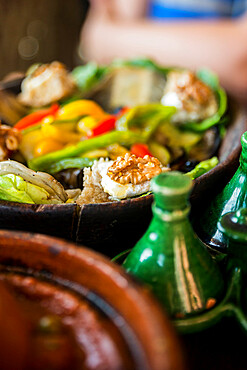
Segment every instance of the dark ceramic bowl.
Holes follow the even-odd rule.
[[[32,205],[0,201],[0,227],[5,229],[29,231],[46,234],[63,238],[82,244],[99,251],[111,257],[115,256],[122,251],[132,247],[144,233],[151,219],[151,206],[153,199],[152,195],[115,202],[98,204],[88,204],[81,207],[73,204],[63,205]],[[197,207],[201,207],[202,203],[206,200],[210,199],[216,192],[228,182],[238,165],[239,156],[241,149],[240,140],[241,134],[247,130],[247,116],[245,110],[238,104],[234,101],[230,99],[230,105],[229,109],[231,116],[231,120],[226,134],[219,150],[219,156],[220,162],[214,169],[194,180],[194,187],[191,196],[192,208],[197,211]]]
[[[46,309],[55,311],[58,316],[64,315],[63,311],[73,312],[68,300],[64,299],[69,293],[79,301],[86,302],[88,308],[82,309],[96,312],[99,322],[85,332],[84,324],[76,326],[76,331],[78,338],[83,334],[80,344],[84,346],[87,341],[97,337],[93,345],[97,348],[93,354],[97,359],[103,356],[100,350],[106,345],[105,352],[109,351],[110,344],[105,345],[102,333],[106,330],[112,341],[117,347],[121,343],[121,365],[114,365],[114,357],[106,359],[109,365],[96,368],[114,370],[119,369],[166,370],[184,370],[183,352],[180,343],[172,326],[162,310],[148,290],[135,282],[125,273],[123,269],[99,254],[83,247],[79,248],[68,242],[38,234],[15,232],[0,230],[0,278],[3,283],[15,282],[13,286],[24,287],[25,296],[41,305],[49,290],[48,299],[54,295],[56,303],[55,307],[45,305]],[[40,285],[45,287],[43,295],[39,298]],[[85,356],[92,356],[92,350],[90,353],[85,352]],[[5,337],[7,333],[1,331],[1,336]],[[16,302],[23,303],[22,298]],[[0,319],[0,326],[4,326]],[[4,312],[8,315],[8,311]],[[19,331],[16,335],[20,335]]]

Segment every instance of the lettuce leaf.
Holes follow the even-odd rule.
[[[165,77],[169,71],[176,69],[180,69],[176,67],[164,67],[156,63],[152,60],[148,58],[142,57],[144,58],[138,57],[140,58],[126,59],[115,59],[110,66],[113,68],[126,67],[124,66],[132,67],[143,68],[152,69],[159,73],[163,74]]]
[[[12,174],[6,175],[0,175],[0,200],[10,201],[22,203],[36,204],[40,204],[59,203],[58,201],[53,199],[49,199],[49,193],[44,189],[40,187],[30,183],[24,180],[20,177],[16,175]]]
[[[108,67],[100,66],[96,64],[98,63],[92,62],[87,63],[87,64],[75,67],[72,71],[71,73],[77,85],[82,92],[86,92],[98,82],[99,82],[102,77],[104,76],[108,69]]]

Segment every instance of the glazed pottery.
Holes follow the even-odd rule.
[[[136,283],[126,274],[122,268],[114,264],[101,255],[82,247],[79,249],[72,244],[58,239],[37,234],[3,231],[0,232],[0,279],[9,282],[13,280],[16,284],[25,281],[25,291],[33,297],[39,297],[37,291],[40,286],[45,287],[44,296],[52,288],[55,293],[56,301],[55,310],[58,315],[65,309],[71,311],[69,300],[64,300],[63,295],[73,295],[78,302],[82,300],[96,315],[101,315],[104,325],[104,330],[108,328],[108,333],[113,333],[112,339],[119,338],[121,345],[121,363],[117,368],[114,364],[114,357],[108,356],[107,360],[107,367],[102,366],[99,368],[116,369],[136,369],[163,370],[167,369],[184,370],[184,364],[183,357],[179,341],[169,321],[152,295],[146,288]],[[91,336],[95,329],[98,339],[103,329],[97,333],[97,324],[96,329],[92,327],[83,339],[82,344]],[[91,364],[100,357],[96,350],[90,352]],[[81,326],[75,328],[79,334]],[[106,354],[109,350],[109,345],[105,349]],[[37,301],[42,302],[43,297]]]
[[[246,312],[247,304],[247,292],[246,288],[247,270],[247,208],[241,208],[236,211],[230,212],[223,215],[218,222],[218,229],[228,240],[227,254],[225,256],[222,254],[217,257],[218,262],[225,280],[226,288],[223,299],[214,307],[208,312],[201,314],[194,318],[189,318],[188,320],[174,321],[174,325],[182,332],[189,332],[201,330],[213,325],[218,321],[227,317],[235,320],[240,326],[243,331],[247,334],[247,316]],[[232,335],[230,331],[228,335]]]
[[[203,312],[197,312],[193,315],[181,317],[174,317],[172,321],[178,332],[186,335],[186,341],[189,341],[190,336],[187,337],[188,334],[193,334],[194,341],[196,337],[196,333],[205,331],[205,336],[208,341],[210,337],[209,332],[213,333],[214,326],[217,325],[215,329],[218,333],[219,327],[225,337],[228,336],[232,343],[232,332],[225,329],[226,325],[230,327],[234,327],[238,323],[242,331],[247,335],[247,292],[246,288],[247,274],[247,208],[240,208],[239,210],[225,214],[219,221],[218,228],[228,239],[229,244],[227,250],[227,254],[215,254],[214,259],[224,279],[224,283],[225,287],[222,292],[221,298],[213,305]],[[114,258],[113,261],[118,264],[125,265],[125,260],[127,262],[132,250],[127,250]],[[221,357],[224,352],[222,343],[220,346]],[[236,345],[234,344],[232,349],[234,353],[238,350]],[[241,365],[244,361],[244,355],[241,355]],[[236,368],[243,370],[244,366],[239,368],[239,364],[236,364]],[[221,363],[228,364],[222,357]],[[214,353],[213,357],[217,358],[217,353]],[[240,344],[237,338],[236,343]],[[213,368],[217,368],[214,363]],[[204,336],[201,332],[200,337]]]
[[[241,268],[245,275],[247,272],[247,267],[246,263],[247,259],[247,208],[241,208],[236,211],[234,211],[227,213],[221,217],[218,223],[218,227],[219,231],[223,234],[228,237],[228,246],[227,250],[228,262],[228,270],[229,270],[235,267]]]
[[[152,220],[146,232],[131,251],[123,264],[125,270],[150,286],[154,293],[171,317],[181,318],[207,310],[216,304],[222,296],[224,284],[218,267],[205,247],[194,233],[188,218],[190,207],[188,203],[189,194],[192,186],[192,180],[177,171],[160,174],[151,180],[152,188],[154,194],[153,213]]]
[[[246,173],[247,165],[247,132],[245,132],[241,138],[242,149],[239,166],[236,172],[229,182],[224,188],[216,197],[212,199],[210,203],[206,209],[201,211],[201,215],[200,218],[195,219],[194,224],[195,229],[202,240],[211,247],[224,251],[226,250],[228,243],[227,237],[219,230],[218,223],[221,217],[228,212],[234,211],[242,207],[247,207],[247,177]]]

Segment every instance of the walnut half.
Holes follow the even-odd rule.
[[[2,161],[8,159],[9,157],[10,152],[17,150],[21,139],[21,135],[19,131],[16,129],[6,125],[4,125],[0,123],[0,161]]]
[[[143,157],[138,157],[134,154],[126,153],[124,157],[118,157],[114,162],[108,169],[107,175],[113,180],[123,185],[131,183],[135,185],[140,184],[144,182],[149,180],[163,171],[164,169],[158,159],[154,157],[147,155]]]

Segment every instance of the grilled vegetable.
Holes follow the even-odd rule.
[[[27,128],[38,123],[43,119],[48,116],[50,116],[54,117],[59,109],[59,105],[57,104],[53,104],[50,108],[39,110],[32,113],[24,117],[16,123],[14,127],[19,130],[22,130]]]
[[[63,203],[67,201],[68,197],[62,185],[50,175],[46,173],[38,172],[37,173],[26,167],[22,164],[11,160],[0,162],[0,175],[1,179],[0,186],[0,195],[1,199],[14,201],[25,202],[29,199],[28,203]]]
[[[129,131],[114,131],[107,133],[103,135],[97,136],[91,139],[79,142],[75,145],[70,146],[63,149],[55,152],[49,153],[43,156],[35,158],[29,161],[29,167],[35,170],[49,171],[50,166],[56,162],[65,159],[75,157],[84,153],[88,151],[96,149],[105,147],[114,143],[118,143],[129,146],[135,143],[135,142],[146,141],[146,137],[128,130]]]
[[[112,110],[120,106],[128,105],[132,107],[143,104],[162,101],[164,105],[175,105],[178,109],[176,122],[183,125],[187,130],[202,132],[215,125],[224,124],[227,111],[227,96],[224,90],[220,85],[217,76],[209,70],[205,69],[199,70],[195,73],[184,68],[166,67],[161,66],[151,60],[143,58],[144,59],[122,60],[117,60],[107,66],[99,66],[91,64],[75,68],[74,77],[79,86],[82,82],[82,74],[89,83],[85,83],[82,93],[86,97],[96,101],[107,110]],[[203,90],[199,100],[204,96],[206,91],[211,96],[212,106],[210,109],[205,109],[208,99],[199,107],[201,112],[190,110],[188,115],[184,113],[183,101],[174,92],[168,96],[164,98],[169,80],[169,76],[174,74],[177,76],[184,74],[191,77],[190,84],[195,82],[198,90]],[[190,103],[195,98],[195,94],[193,93],[186,97],[186,103]],[[189,85],[190,93],[192,88]],[[180,87],[184,90],[184,86]]]

